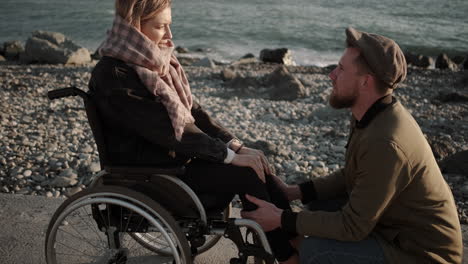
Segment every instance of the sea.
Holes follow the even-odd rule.
[[[392,38],[406,51],[434,56],[443,52],[453,56],[468,56],[468,0],[268,0],[173,0],[172,9],[173,22],[172,29],[175,44],[193,50],[195,55],[205,56],[222,61],[235,60],[250,52],[257,57],[262,49],[289,48],[292,52],[295,62],[300,65],[315,65],[322,66],[335,63],[344,49],[345,29],[350,26],[362,31],[381,34]],[[24,43],[34,30],[61,32],[82,46],[94,51],[104,39],[107,30],[111,27],[114,15],[114,0],[0,0],[0,43],[12,40],[19,40]]]

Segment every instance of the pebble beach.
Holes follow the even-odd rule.
[[[87,187],[97,173],[101,170],[97,151],[81,100],[74,97],[51,101],[46,96],[48,91],[69,86],[76,86],[86,91],[91,71],[97,61],[84,65],[74,66],[38,64],[25,65],[14,62],[2,62],[0,66],[0,192],[53,197],[69,196]],[[229,69],[241,75],[260,80],[275,70],[279,65],[258,62],[238,65],[227,64],[210,67],[185,66],[194,96],[209,113],[249,146],[263,149],[278,174],[290,183],[302,182],[313,177],[322,177],[344,166],[344,155],[348,134],[350,113],[346,110],[334,110],[327,104],[332,87],[328,77],[331,67],[302,66],[288,66],[288,70],[302,83],[307,91],[307,96],[293,100],[270,100],[268,87],[246,87],[242,90],[227,84],[220,75],[223,70]],[[395,92],[395,96],[411,111],[435,151],[438,162],[448,156],[468,149],[468,102],[461,100],[446,100],[448,95],[468,93],[468,86],[462,81],[467,71],[410,68],[407,79]],[[452,189],[458,208],[461,223],[468,224],[468,175],[444,172],[444,177]]]

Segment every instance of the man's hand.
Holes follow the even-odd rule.
[[[241,217],[251,219],[258,223],[263,229],[263,230],[267,232],[275,229],[281,226],[281,217],[283,210],[278,208],[274,205],[265,201],[252,196],[246,194],[245,198],[259,207],[254,211],[241,211]]]
[[[289,202],[290,201],[296,200],[302,198],[302,194],[300,189],[298,185],[289,185],[284,182],[281,178],[275,175],[272,175],[272,179],[274,180],[276,184],[280,189],[286,196]]]

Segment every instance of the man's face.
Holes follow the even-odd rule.
[[[335,109],[348,108],[354,106],[359,95],[358,82],[361,76],[358,72],[358,67],[354,61],[359,55],[359,50],[352,48],[347,48],[341,58],[338,65],[329,75],[329,77],[332,81],[333,86],[333,90],[329,100],[330,105]]]

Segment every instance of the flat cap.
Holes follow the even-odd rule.
[[[349,46],[358,47],[371,69],[378,79],[393,89],[397,87],[397,84],[401,82],[406,78],[407,72],[407,66],[405,57],[398,44],[393,40],[383,36],[365,32],[361,32],[351,27],[346,28],[346,40]]]

